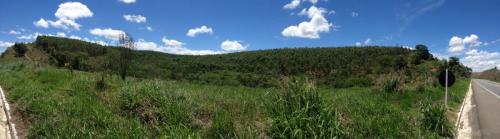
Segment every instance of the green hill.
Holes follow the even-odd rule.
[[[464,78],[470,73],[470,69],[461,65],[457,58],[448,64],[459,77],[455,86],[449,88],[449,109],[442,108],[443,88],[437,85],[436,74],[444,67],[445,63],[432,57],[425,46],[420,45],[414,50],[397,47],[370,47],[296,48],[264,50],[205,56],[181,56],[148,51],[131,51],[132,56],[127,73],[128,77],[124,80],[113,74],[119,74],[120,54],[128,49],[111,47],[70,39],[51,37],[39,37],[34,43],[16,44],[3,53],[0,59],[0,84],[5,89],[9,103],[13,105],[13,118],[21,138],[238,138],[453,138],[454,132],[453,121],[469,85],[469,79]]]
[[[444,63],[436,59],[429,53],[426,47],[421,45],[421,49],[414,50],[398,47],[336,47],[314,48],[290,48],[252,51],[217,55],[192,56],[168,54],[150,51],[133,51],[131,63],[127,75],[139,78],[152,78],[181,80],[200,83],[206,83],[220,85],[242,85],[252,87],[267,87],[276,86],[276,80],[284,76],[304,76],[314,79],[318,84],[337,87],[370,86],[376,84],[376,80],[381,76],[386,77],[386,74],[393,74],[399,72],[407,75],[407,81],[416,80],[416,74],[433,74],[430,69],[442,69]],[[116,65],[120,54],[120,47],[109,47],[78,40],[45,36],[40,36],[35,42],[28,44],[15,44],[41,53],[26,53],[31,57],[39,57],[48,56],[48,58],[42,59],[38,62],[63,67],[85,71],[105,71],[110,73],[117,74],[119,70]],[[459,68],[454,72],[465,77],[471,71],[465,67],[458,64]],[[17,53],[13,46],[7,50],[3,57],[13,57]]]

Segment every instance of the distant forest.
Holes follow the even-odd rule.
[[[447,63],[432,56],[425,45],[417,45],[415,49],[396,47],[370,46],[366,47],[334,47],[312,48],[289,48],[252,51],[214,55],[193,56],[168,54],[151,51],[133,51],[130,66],[126,75],[138,78],[153,78],[177,80],[220,85],[242,85],[252,87],[271,87],[276,86],[276,80],[284,76],[305,77],[314,79],[318,85],[338,87],[369,86],[376,85],[377,79],[392,76],[406,82],[414,82],[418,80],[428,80],[421,77],[434,77],[447,66],[459,77],[470,77],[471,69],[462,65],[455,56]],[[61,67],[65,67],[74,70],[101,72],[112,74],[118,74],[120,50],[128,48],[105,46],[73,39],[44,36],[39,36],[34,43],[24,44],[16,44],[5,52],[1,57],[21,57],[30,51],[40,51],[40,55],[46,55],[46,59],[38,62]]]

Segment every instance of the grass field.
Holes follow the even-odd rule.
[[[195,84],[183,82],[128,78],[125,82],[114,76],[107,78],[105,87],[101,90],[95,85],[101,73],[94,73],[74,71],[49,67],[35,68],[27,63],[0,60],[0,83],[6,90],[9,101],[15,106],[14,112],[28,125],[25,134],[30,138],[142,138],[146,137],[195,138],[219,138],[224,137],[247,138],[288,138],[280,134],[280,127],[273,123],[280,123],[291,121],[273,113],[277,105],[276,96],[281,90],[276,88],[265,89],[257,88]],[[370,88],[349,88],[341,89],[325,87],[320,87],[316,89],[321,107],[319,120],[333,121],[333,125],[338,125],[335,130],[335,136],[342,138],[412,138],[423,137],[427,138],[440,137],[437,132],[422,127],[420,121],[423,115],[420,109],[422,105],[431,103],[436,104],[442,103],[443,93],[443,87],[429,87],[421,91],[406,90],[402,93],[386,93],[375,91]],[[450,89],[449,104],[449,113],[456,112],[468,88],[469,80],[460,80]],[[293,130],[292,134],[306,131]],[[311,119],[298,119],[300,123]],[[295,125],[288,123],[282,125]],[[292,115],[298,114],[292,111]],[[454,116],[448,116],[451,120]]]

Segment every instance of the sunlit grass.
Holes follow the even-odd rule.
[[[0,61],[0,84],[7,90],[10,103],[16,103],[15,112],[19,113],[22,118],[30,123],[30,127],[28,137],[35,138],[138,138],[150,137],[193,138],[227,138],[231,137],[249,138],[286,137],[277,135],[281,128],[273,128],[273,121],[279,120],[280,116],[273,115],[269,110],[278,106],[268,105],[276,102],[273,95],[279,93],[279,89],[272,88],[266,89],[245,87],[202,85],[183,82],[130,78],[125,81],[120,80],[117,76],[112,76],[106,79],[106,87],[103,91],[96,89],[96,83],[100,76],[99,73],[80,72],[48,67],[37,68],[21,62]],[[329,120],[333,123],[338,123],[338,136],[345,138],[399,138],[438,137],[439,134],[421,127],[418,119],[422,116],[419,104],[425,101],[441,105],[444,95],[442,87],[428,87],[423,91],[405,90],[400,93],[386,93],[360,87],[339,89],[319,86],[316,90],[324,113],[320,112],[321,116],[316,118]],[[470,80],[459,80],[450,90],[449,103],[450,111],[456,111],[460,105]]]

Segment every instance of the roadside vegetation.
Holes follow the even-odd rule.
[[[338,48],[324,48],[280,49],[207,56],[179,56],[152,52],[134,51],[126,79],[120,76],[120,68],[112,62],[120,53],[121,48],[107,47],[80,41],[50,37],[39,37],[35,43],[25,44],[17,44],[6,51],[0,60],[0,85],[6,89],[9,101],[14,107],[14,115],[20,119],[21,133],[29,138],[224,138],[410,138],[453,138],[454,134],[453,119],[468,88],[470,69],[461,65],[458,59],[446,63],[431,56],[425,46],[420,45],[414,50],[396,47]],[[437,82],[436,76],[447,65],[458,77],[456,84],[449,89],[449,109],[443,108],[444,89]]]

